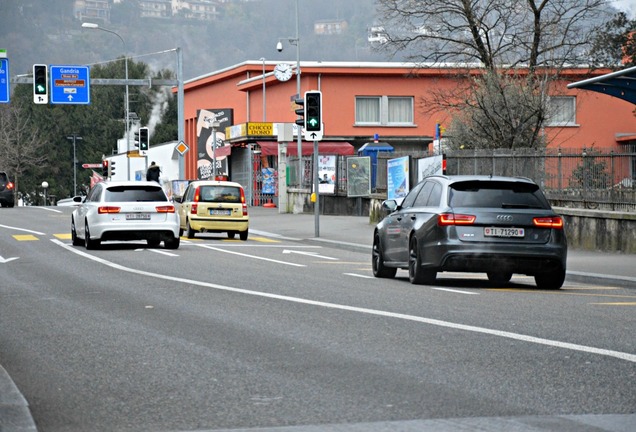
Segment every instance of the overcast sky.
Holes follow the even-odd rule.
[[[613,2],[616,8],[622,11],[626,12],[631,19],[636,19],[636,0],[614,0]]]

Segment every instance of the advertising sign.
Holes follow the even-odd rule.
[[[216,170],[217,176],[229,176],[228,156],[232,153],[230,143],[226,143],[225,129],[233,124],[233,109],[203,109],[198,111],[197,116],[197,179],[211,179],[214,173],[213,164],[216,160]],[[214,134],[213,125],[217,121],[219,126]],[[216,147],[213,141],[216,135]],[[216,158],[215,155],[215,147],[216,149]]]
[[[333,155],[320,155],[318,159],[319,185],[319,193],[324,194],[331,194],[335,193],[336,173],[336,166],[337,156]]]
[[[371,193],[371,158],[367,156],[365,157],[347,157],[347,196],[350,197],[369,196]]]
[[[400,201],[406,196],[410,189],[409,180],[409,155],[394,159],[387,160],[387,193],[388,199],[392,199]]]

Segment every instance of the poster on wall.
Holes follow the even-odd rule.
[[[369,196],[371,193],[371,158],[367,156],[363,157],[347,157],[347,196],[350,197]]]
[[[406,156],[398,158],[387,160],[387,193],[388,199],[392,199],[400,201],[406,196],[410,189],[409,180],[409,156]]]
[[[441,175],[444,173],[443,168],[443,155],[440,154],[435,156],[423,158],[417,160],[417,181],[419,182],[425,178],[432,175]]]
[[[225,128],[233,125],[233,109],[200,109],[197,114],[197,175],[198,179],[211,179],[213,175],[214,169],[213,164],[216,159],[216,170],[217,176],[229,176],[229,170],[228,157],[231,152],[231,145],[225,141]],[[214,122],[218,122],[219,126],[215,134],[212,127]],[[214,149],[214,138],[216,135],[216,158]]]
[[[324,194],[335,194],[336,172],[336,166],[337,156],[333,155],[319,155],[318,161],[319,193]]]
[[[277,174],[275,168],[262,168],[262,193],[267,194],[276,195],[276,176]]]

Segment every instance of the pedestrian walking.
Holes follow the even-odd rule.
[[[161,170],[159,166],[154,162],[156,161],[152,161],[151,164],[147,170],[146,176],[146,180],[149,181],[154,181],[159,183],[159,181]]]

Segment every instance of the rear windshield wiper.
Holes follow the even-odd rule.
[[[543,209],[543,207],[542,206],[526,204],[518,204],[506,203],[502,203],[501,206],[503,208],[524,209]]]

